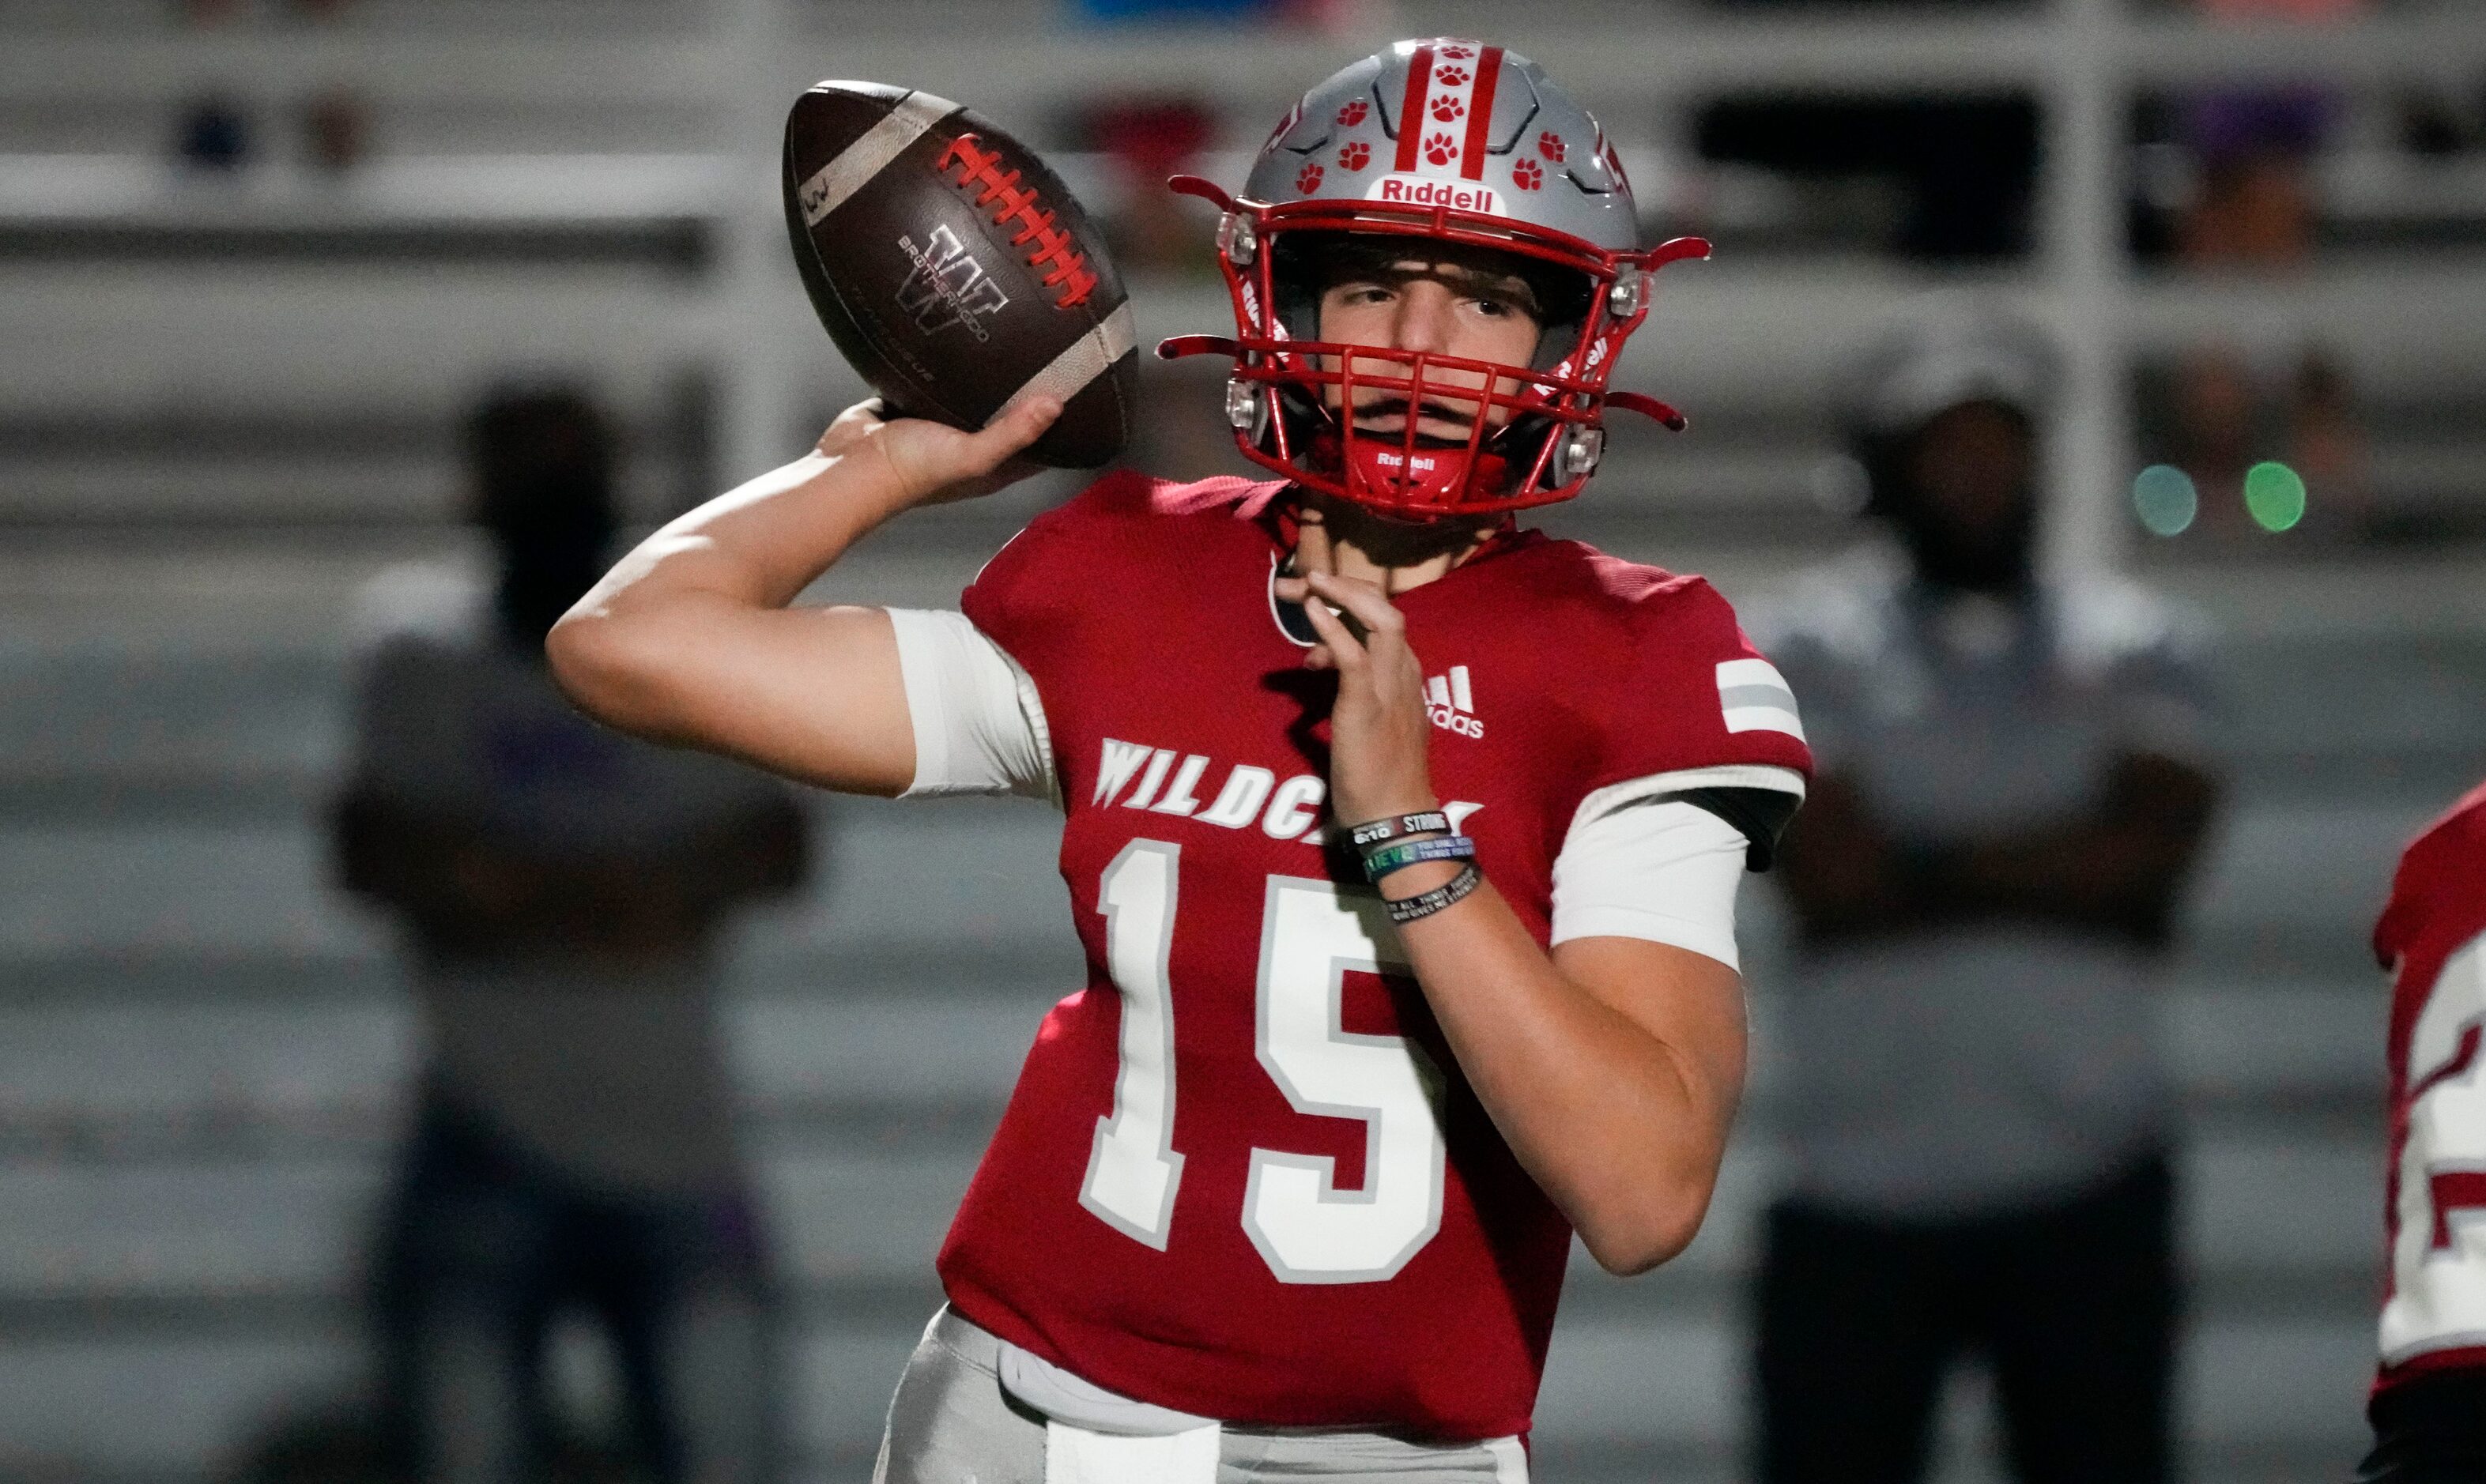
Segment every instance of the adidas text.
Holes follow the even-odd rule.
[[[1476,715],[1469,667],[1455,666],[1443,675],[1429,678],[1425,687],[1426,710],[1432,725],[1473,738],[1481,738],[1484,733],[1482,723]]]

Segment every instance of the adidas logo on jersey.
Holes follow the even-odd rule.
[[[1455,665],[1446,674],[1427,678],[1425,690],[1428,716],[1433,726],[1474,738],[1482,738],[1484,726],[1476,715],[1469,668]]]

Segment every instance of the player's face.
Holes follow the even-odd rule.
[[[1419,251],[1333,280],[1319,300],[1319,339],[1328,342],[1517,366],[1531,363],[1540,333],[1533,291],[1523,278],[1481,263]],[[1416,410],[1419,436],[1464,444],[1479,409],[1478,400],[1428,396]],[[1358,387],[1353,422],[1358,429],[1376,434],[1404,434],[1409,408],[1402,390]],[[1427,388],[1483,386],[1483,372],[1427,368]],[[1499,426],[1510,416],[1506,408],[1489,405],[1485,412],[1490,426]],[[1403,367],[1385,362],[1375,373],[1386,376],[1403,374]],[[1340,406],[1340,390],[1331,386],[1324,394],[1333,411]],[[1517,381],[1499,377],[1500,392],[1516,393]]]

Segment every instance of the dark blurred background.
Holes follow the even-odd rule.
[[[359,1293],[421,1048],[392,926],[344,894],[323,823],[343,761],[359,594],[404,565],[480,570],[458,439],[477,398],[511,375],[587,387],[617,433],[622,517],[635,530],[798,453],[860,388],[812,320],[789,266],[777,202],[776,135],[794,92],[824,75],[904,82],[972,103],[1051,154],[1120,243],[1145,340],[1226,325],[1202,209],[1154,188],[1175,167],[1238,185],[1251,151],[1301,89],[1395,35],[1482,33],[1538,60],[1606,123],[1655,234],[1707,234],[1717,260],[1671,269],[1620,376],[1691,413],[1678,438],[1623,426],[1590,496],[1544,523],[1751,595],[1853,539],[1862,478],[1835,439],[1834,376],[1878,323],[1923,289],[1975,288],[2052,327],[2067,368],[2062,414],[2047,442],[2050,570],[2136,572],[2215,623],[2228,803],[2183,924],[2161,1032],[2181,1085],[2185,1324],[2178,1416],[2194,1479],[2339,1480],[2360,1453],[2379,1253],[2382,987],[2362,946],[2400,841],[2486,765],[2486,20],[2465,0],[2055,0],[2051,3],[1268,0],[4,0],[0,41],[0,1475],[94,1481],[344,1476],[373,1383]],[[864,1477],[897,1371],[936,1298],[929,1259],[1043,1007],[1077,982],[1046,810],[1001,804],[880,805],[810,796],[816,866],[804,895],[746,919],[727,954],[724,1022],[741,1131],[774,1235],[787,1319],[786,1406],[802,1477]],[[1765,898],[1746,912],[1759,1080],[1708,1226],[1687,1257],[1631,1284],[1576,1271],[1538,1415],[1537,1470],[1547,1484],[1740,1476],[1747,1267],[1773,1165],[1770,1029],[1782,920]],[[838,569],[842,598],[939,607],[1029,513],[1073,486],[1048,478],[994,500],[911,514]],[[1132,460],[1176,476],[1232,469],[1213,370],[1147,368],[1151,420]],[[563,1410],[591,1440],[618,1412],[611,1356],[592,1328],[558,1326],[550,1365]],[[1996,1476],[1973,1366],[1947,1403],[1942,1478]]]

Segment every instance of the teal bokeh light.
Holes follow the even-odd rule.
[[[2243,487],[2245,504],[2253,521],[2268,533],[2282,533],[2299,524],[2306,510],[2306,487],[2301,476],[2289,466],[2276,461],[2266,461],[2253,465],[2246,474]]]
[[[2175,536],[2189,528],[2198,512],[2198,497],[2193,481],[2183,471],[2165,463],[2145,467],[2135,479],[2132,495],[2136,514],[2145,529],[2162,537]]]

